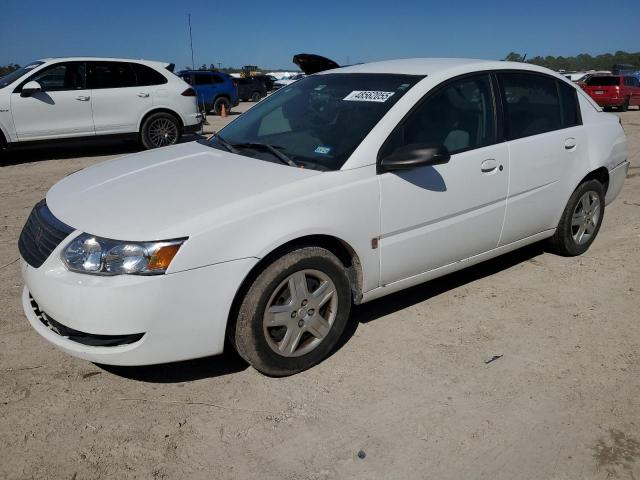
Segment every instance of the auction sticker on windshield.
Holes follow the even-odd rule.
[[[342,100],[349,101],[357,101],[374,102],[378,102],[383,103],[394,94],[394,92],[376,91],[352,91]]]

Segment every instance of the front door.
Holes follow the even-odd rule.
[[[425,99],[397,128],[382,149],[382,157],[403,145],[417,144],[447,147],[452,156],[449,162],[443,165],[418,167],[411,170],[385,173],[379,176],[381,192],[381,283],[384,285],[426,272],[496,248],[499,240],[504,219],[509,173],[508,146],[504,143],[497,143],[497,127],[493,89],[489,74],[480,74],[451,81],[429,93]]]
[[[11,95],[11,109],[18,139],[24,141],[85,136],[91,136],[95,134],[92,114],[91,93],[86,87],[85,62],[61,62],[47,67],[35,73],[25,80]],[[43,87],[41,91],[25,97],[21,95],[22,86],[29,81],[36,81]]]

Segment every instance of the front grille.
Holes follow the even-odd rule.
[[[143,337],[144,333],[123,335],[102,335],[92,334],[76,330],[66,326],[58,322],[41,310],[36,302],[31,295],[29,295],[30,303],[32,309],[42,324],[50,330],[58,335],[69,339],[75,342],[90,346],[105,346],[109,347],[130,344],[138,341]]]
[[[21,233],[18,244],[19,250],[22,257],[28,264],[35,268],[40,267],[53,251],[74,229],[63,223],[54,216],[46,205],[46,201],[44,199],[35,205]]]

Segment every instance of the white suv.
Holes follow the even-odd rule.
[[[173,65],[162,62],[136,60],[78,57],[38,60],[0,79],[0,149],[29,142],[117,135],[134,136],[148,149],[177,143],[182,133],[195,132],[200,129],[201,116],[197,108],[196,95],[189,85],[171,72]]]

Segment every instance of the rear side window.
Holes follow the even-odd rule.
[[[500,75],[505,113],[507,135],[510,140],[526,137],[556,130],[563,128],[562,123],[560,101],[555,79],[548,77],[523,73],[504,73]]]
[[[558,87],[560,95],[561,105],[561,123],[563,128],[568,128],[582,124],[577,93],[575,88],[562,82],[558,82]]]
[[[136,76],[138,86],[148,86],[159,85],[168,83],[168,79],[160,73],[153,69],[145,65],[139,64],[131,64]]]
[[[26,80],[22,85],[29,81],[37,81],[41,86],[43,91],[47,92],[60,91],[76,90],[85,88],[85,62],[66,62],[53,65],[38,72]]]
[[[194,76],[195,80],[194,84],[197,85],[210,85],[214,82],[211,75],[201,74],[195,74]]]
[[[93,89],[118,88],[132,87],[136,86],[136,76],[131,64],[123,62],[89,62],[88,81],[88,88]]]
[[[589,86],[616,86],[620,85],[620,77],[614,76],[593,76],[588,79],[587,84]]]
[[[211,75],[212,83],[217,84],[219,84],[224,83],[224,79],[221,76],[217,75]]]

